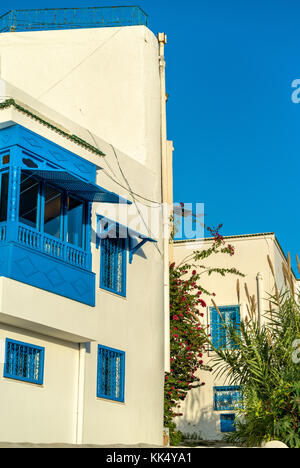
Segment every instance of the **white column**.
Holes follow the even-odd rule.
[[[86,348],[86,343],[79,343],[78,362],[78,378],[77,399],[76,422],[76,444],[83,444],[83,430],[84,408],[84,396],[85,374],[85,370]]]
[[[165,66],[164,48],[167,41],[167,37],[165,33],[158,33],[159,51],[159,66],[161,86],[161,155],[162,167],[162,190],[163,214],[164,258],[164,341],[164,360],[165,372],[170,372],[170,309],[169,286],[169,239],[170,225],[168,203],[168,197],[169,193],[168,186],[167,135],[166,112],[166,89]]]
[[[261,273],[258,273],[256,278],[257,282],[257,289],[258,309],[258,322],[259,328],[261,325],[262,316],[264,312],[263,303],[264,305],[263,296],[264,292],[263,281],[263,277]]]

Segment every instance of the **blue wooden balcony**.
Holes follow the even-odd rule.
[[[77,247],[72,246],[53,237],[37,231],[18,222],[5,222],[0,224],[0,276],[4,276],[59,295],[93,306],[95,305],[95,276],[91,270],[91,254]]]
[[[44,254],[54,259],[57,259],[66,263],[82,269],[90,271],[91,267],[91,254],[84,250],[69,244],[47,234],[39,232],[34,229],[16,222],[11,225],[12,229],[8,230],[8,222],[4,223],[0,223],[0,242],[1,244],[12,241],[27,248]]]
[[[91,207],[94,200],[109,203],[130,203],[96,184],[96,166],[88,161],[70,152],[50,141],[18,125],[13,126],[0,130],[0,275],[91,306],[95,306],[95,275],[92,271],[91,236]]]

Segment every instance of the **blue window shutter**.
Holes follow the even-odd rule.
[[[125,297],[126,295],[126,279],[127,257],[127,240],[122,238],[106,238],[101,240],[101,256],[100,287]]]
[[[98,359],[97,382],[97,397],[117,401],[124,402],[125,386],[125,352],[100,345],[98,345]]]
[[[224,347],[226,344],[226,334],[225,330],[223,326],[223,322],[218,312],[215,308],[211,308],[211,326],[212,342],[215,348],[219,349]],[[222,317],[223,315],[221,311]]]
[[[221,432],[224,433],[236,432],[236,425],[235,421],[236,415],[234,414],[221,414],[220,416],[221,428]]]
[[[222,320],[216,308],[211,308],[211,327],[212,343],[215,348],[220,349],[229,349],[233,347],[233,344],[229,341],[227,332],[224,325],[231,325],[238,333],[240,329],[240,306],[220,306],[219,310],[222,316]]]
[[[6,349],[4,369],[4,377],[42,385],[43,384],[44,368],[44,348],[27,343],[20,342],[10,339],[6,339]]]

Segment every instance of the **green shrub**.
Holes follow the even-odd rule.
[[[294,293],[294,287],[291,273],[286,272],[286,283],[290,287],[279,293],[275,283],[275,295],[270,297],[270,311],[266,312],[262,326],[259,325],[255,312],[255,307],[248,307],[249,316],[241,323],[240,332],[235,331],[230,325],[223,324],[234,346],[230,349],[219,350],[214,348],[216,355],[212,363],[216,376],[227,376],[229,383],[235,385],[241,385],[243,389],[244,409],[239,411],[241,418],[237,418],[237,431],[225,437],[227,442],[250,446],[259,446],[264,442],[272,440],[280,440],[292,448],[300,448],[300,364],[293,359],[295,352],[295,340],[300,339],[300,317],[299,296]]]

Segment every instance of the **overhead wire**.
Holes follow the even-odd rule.
[[[137,203],[135,196],[139,196],[140,195],[134,193],[132,189],[127,177],[126,177],[122,168],[114,146],[110,144],[114,154],[121,174],[128,188],[124,187],[122,184],[115,180],[105,171],[106,175],[110,178],[117,184],[129,192],[133,200],[138,213],[144,225],[148,232],[149,236],[153,238],[153,235],[146,222]],[[99,149],[96,139],[95,139],[93,134],[87,129],[93,140],[95,145]],[[105,161],[115,177],[117,177],[117,176],[111,167],[106,160],[106,158],[104,158],[104,162]],[[162,254],[157,244],[156,243],[154,244],[161,256]],[[154,207],[147,205],[151,208],[153,208]],[[152,202],[157,204],[159,202]],[[148,201],[153,201],[148,199]]]
[[[123,170],[120,164],[119,159],[117,155],[116,151],[113,145],[111,144],[110,143],[111,148],[112,148],[118,164],[119,169],[127,185],[132,197],[137,210],[142,220],[144,225],[148,232],[151,238],[153,235],[146,222],[138,206],[137,202],[133,193],[129,182],[126,176],[125,175]],[[161,256],[162,254],[162,253],[160,249],[157,244],[157,243],[154,244]]]
[[[149,202],[155,204],[160,206],[154,207],[154,206],[143,203],[145,206],[152,208],[160,208],[161,206],[161,202],[152,200],[129,189],[128,186],[126,187],[119,181],[118,177],[107,160],[107,158],[103,158],[103,160],[116,179],[113,178],[106,170],[102,168],[102,169],[106,176],[107,176],[114,182],[129,193],[133,194],[138,197]],[[96,140],[95,139],[93,134],[87,129],[94,142],[94,144],[98,150],[100,150]]]

